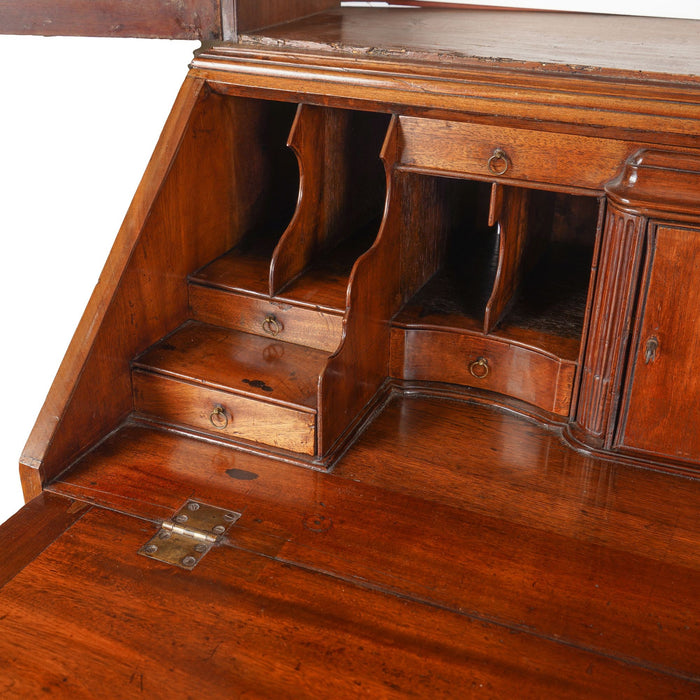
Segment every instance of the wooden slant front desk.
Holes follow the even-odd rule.
[[[381,697],[684,698],[700,693],[700,94],[700,36],[696,22],[562,14],[335,7],[333,2],[144,4],[147,16],[136,18],[119,3],[105,3],[102,14],[38,2],[0,4],[2,31],[166,35],[204,38],[101,277],[20,462],[28,505],[0,529],[0,695],[4,697]]]

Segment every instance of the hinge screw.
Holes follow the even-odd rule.
[[[195,547],[195,551],[199,553],[205,553],[207,550],[207,546],[204,544],[197,544]]]
[[[164,540],[170,538],[171,534],[169,531],[165,530],[161,530],[158,535],[160,539]]]
[[[187,506],[188,510],[193,511],[197,511],[200,507],[199,503],[193,502],[189,502]]]
[[[176,516],[175,516],[174,520],[179,523],[184,523],[188,521],[188,516],[184,514],[180,514]]]
[[[229,522],[233,522],[234,521],[236,517],[234,514],[230,513],[226,513],[223,517],[225,521]]]
[[[219,535],[224,533],[226,528],[222,525],[218,525],[214,527],[212,531],[216,534]]]
[[[151,544],[145,547],[144,550],[146,553],[151,554],[155,553],[158,549],[159,548],[155,545]]]
[[[197,560],[192,556],[187,556],[182,560],[182,564],[185,566],[193,566],[195,565]]]

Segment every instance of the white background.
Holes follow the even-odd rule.
[[[18,473],[19,457],[70,340],[106,260],[109,250],[146,166],[198,43],[124,39],[0,37],[0,52],[4,62],[0,88],[0,304],[0,367],[2,372],[0,410],[0,523],[23,504]]]
[[[23,505],[18,473],[18,458],[101,270],[184,76],[196,43],[144,40],[70,38],[0,37],[0,55],[4,56],[0,98],[0,243],[1,247],[0,298],[3,307],[0,336],[1,397],[0,404],[0,523]],[[700,18],[699,2],[617,2],[588,0],[577,8]],[[501,4],[534,6],[534,1],[508,0]],[[557,1],[547,5],[574,10],[574,4]]]

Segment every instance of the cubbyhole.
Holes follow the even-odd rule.
[[[200,282],[233,290],[244,290],[262,294],[267,294],[270,260],[274,250],[294,214],[299,191],[299,168],[293,153],[287,146],[287,141],[297,110],[297,104],[263,100],[213,95],[208,99],[221,101],[220,110],[227,118],[221,120],[220,131],[222,150],[231,161],[229,181],[220,184],[229,191],[220,193],[229,197],[234,219],[232,238],[235,244],[231,250],[195,274]]]
[[[497,225],[489,225],[490,184],[462,179],[436,177],[413,173],[402,173],[406,191],[422,191],[426,202],[403,199],[412,203],[410,211],[403,211],[404,236],[420,236],[430,250],[427,257],[435,261],[437,269],[428,281],[408,303],[396,319],[397,324],[443,327],[481,331],[486,306],[491,294],[497,270],[499,249]]]
[[[273,295],[327,309],[344,310],[349,277],[355,262],[374,242],[380,227],[386,197],[385,174],[380,155],[390,120],[390,115],[301,105],[290,139],[290,144],[297,154],[302,180],[302,193],[294,219],[274,254],[270,278]]]
[[[567,359],[577,359],[583,328],[590,276],[601,202],[596,197],[547,192],[535,192],[531,198],[529,213],[532,255],[526,263],[521,282],[495,332],[526,338],[559,356],[566,354]]]
[[[402,173],[408,179],[428,178],[434,183],[432,189],[423,183],[420,189],[431,192],[430,201],[418,203],[423,213],[419,228],[413,220],[404,232],[404,236],[419,235],[426,239],[426,251],[438,249],[438,255],[426,252],[438,261],[434,274],[394,319],[394,325],[405,328],[445,329],[512,340],[568,361],[578,361],[594,249],[602,203],[595,197],[431,176],[413,173]]]

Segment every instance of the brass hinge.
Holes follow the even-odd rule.
[[[230,526],[240,518],[240,513],[219,508],[194,500],[190,500],[176,512],[172,519],[164,521],[156,535],[140,548],[138,553],[149,558],[190,570],[194,568],[208,551],[220,541]]]

